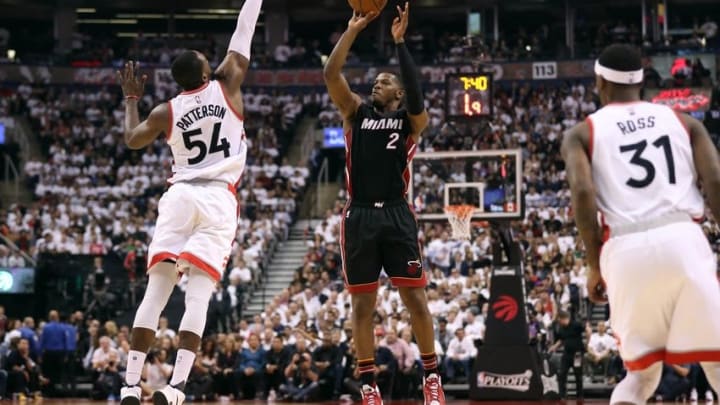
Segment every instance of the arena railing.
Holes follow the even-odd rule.
[[[37,262],[29,255],[25,252],[20,249],[14,242],[5,236],[0,232],[0,240],[2,240],[6,246],[10,247],[10,250],[19,254],[23,257],[27,264],[31,265],[33,267],[37,267]]]
[[[19,200],[20,192],[20,178],[19,173],[12,158],[7,154],[3,153],[4,176],[3,181],[14,181],[14,188],[13,186],[14,194],[14,202],[17,202]]]

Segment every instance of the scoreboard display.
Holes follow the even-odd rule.
[[[464,73],[462,74],[450,74],[446,76],[446,94],[445,113],[447,119],[481,119],[486,118],[492,115],[493,100],[492,95],[492,75],[480,73]]]

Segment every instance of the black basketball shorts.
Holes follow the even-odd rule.
[[[422,259],[418,242],[418,227],[415,216],[405,200],[400,199],[389,202],[363,203],[351,201],[344,210],[341,232],[341,250],[345,283],[350,293],[367,293],[376,291],[379,285],[378,281],[382,270],[388,275],[393,286],[398,287],[426,287],[427,279],[422,266]]]

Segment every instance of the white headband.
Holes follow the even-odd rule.
[[[642,83],[644,79],[644,70],[640,69],[635,71],[621,71],[608,68],[600,65],[599,60],[596,60],[594,70],[596,75],[600,76],[611,82],[619,84],[635,84]]]

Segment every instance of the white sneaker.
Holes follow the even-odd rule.
[[[141,405],[141,396],[142,392],[140,386],[127,386],[121,388],[120,405]]]
[[[694,387],[691,391],[690,396],[690,401],[693,402],[697,402],[698,400],[698,393],[696,389]]]
[[[714,402],[714,398],[713,394],[711,390],[707,390],[705,394],[706,402],[708,403],[712,403]]]
[[[168,384],[166,387],[158,391],[155,391],[152,396],[152,400],[154,405],[183,405],[185,398],[185,394],[181,391],[175,388]]]

